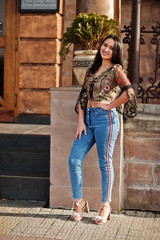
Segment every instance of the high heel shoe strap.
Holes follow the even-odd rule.
[[[102,204],[99,210],[98,209],[98,214],[94,219],[95,223],[96,222],[102,221],[104,223],[108,220],[106,219],[110,219],[111,208],[112,207],[108,206],[108,204],[102,203]],[[99,214],[103,207],[107,207],[109,209],[104,210],[105,212],[104,211],[104,216],[99,216]]]
[[[79,206],[83,199],[73,199],[73,205],[71,210],[73,211],[75,207],[75,205]]]

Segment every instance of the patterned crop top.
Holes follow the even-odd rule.
[[[108,102],[114,101],[116,99],[120,92],[122,88],[126,86],[131,84],[124,71],[121,65],[117,64],[108,67],[106,70],[96,77],[94,73],[90,73],[89,69],[87,70],[82,88],[75,106],[75,110],[78,114],[78,105],[80,102],[81,108],[81,109],[85,111],[86,109],[88,100],[96,101],[100,101],[105,100]]]

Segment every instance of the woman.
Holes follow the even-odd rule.
[[[83,199],[82,187],[83,181],[83,177],[82,164],[86,155],[93,145],[96,142],[102,179],[102,204],[95,219],[95,224],[103,224],[110,218],[111,208],[110,206],[112,189],[114,176],[112,161],[112,157],[115,143],[119,130],[119,121],[118,114],[116,110],[116,107],[121,105],[129,100],[125,90],[129,87],[128,92],[131,96],[135,94],[128,79],[122,68],[122,44],[120,39],[116,36],[110,35],[103,40],[98,51],[93,64],[87,71],[83,86],[77,102],[75,110],[79,113],[78,123],[76,132],[75,139],[69,159],[69,167],[73,196],[73,206],[75,210],[71,216],[74,221],[80,221],[83,217],[83,211],[89,212],[89,206],[87,200]],[[117,98],[117,97],[122,89],[123,93]]]

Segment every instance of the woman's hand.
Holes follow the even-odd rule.
[[[82,133],[84,130],[84,134],[87,135],[86,126],[84,122],[79,122],[77,128],[75,136],[75,140],[77,140],[78,135],[79,137],[79,141],[81,138]]]
[[[105,110],[109,110],[110,108],[109,102],[105,101],[95,101],[94,103],[94,107],[98,107],[104,109]]]

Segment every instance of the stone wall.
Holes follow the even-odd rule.
[[[141,104],[139,107],[141,111],[135,119],[128,120],[124,125],[124,150],[123,173],[123,201],[122,207],[125,209],[139,209],[159,211],[160,201],[160,141],[160,106],[155,104],[155,105],[150,104],[146,105]]]
[[[111,205],[113,210],[128,209],[150,210],[159,211],[160,197],[160,119],[160,105],[154,104],[139,104],[138,116],[125,122],[121,121],[121,131],[116,142],[113,159],[115,178],[113,188]],[[68,160],[75,134],[77,123],[77,116],[74,111],[74,106],[80,89],[75,87],[63,88],[54,88],[51,92],[51,110],[51,127],[52,131],[51,138],[50,178],[50,207],[71,207],[72,202],[71,200],[72,196],[71,185],[69,177]],[[100,173],[98,165],[98,158],[95,145],[87,156],[83,164],[84,174],[84,183],[83,187],[84,191],[84,197],[89,200],[91,209],[96,209],[99,207],[101,200],[101,184]]]

